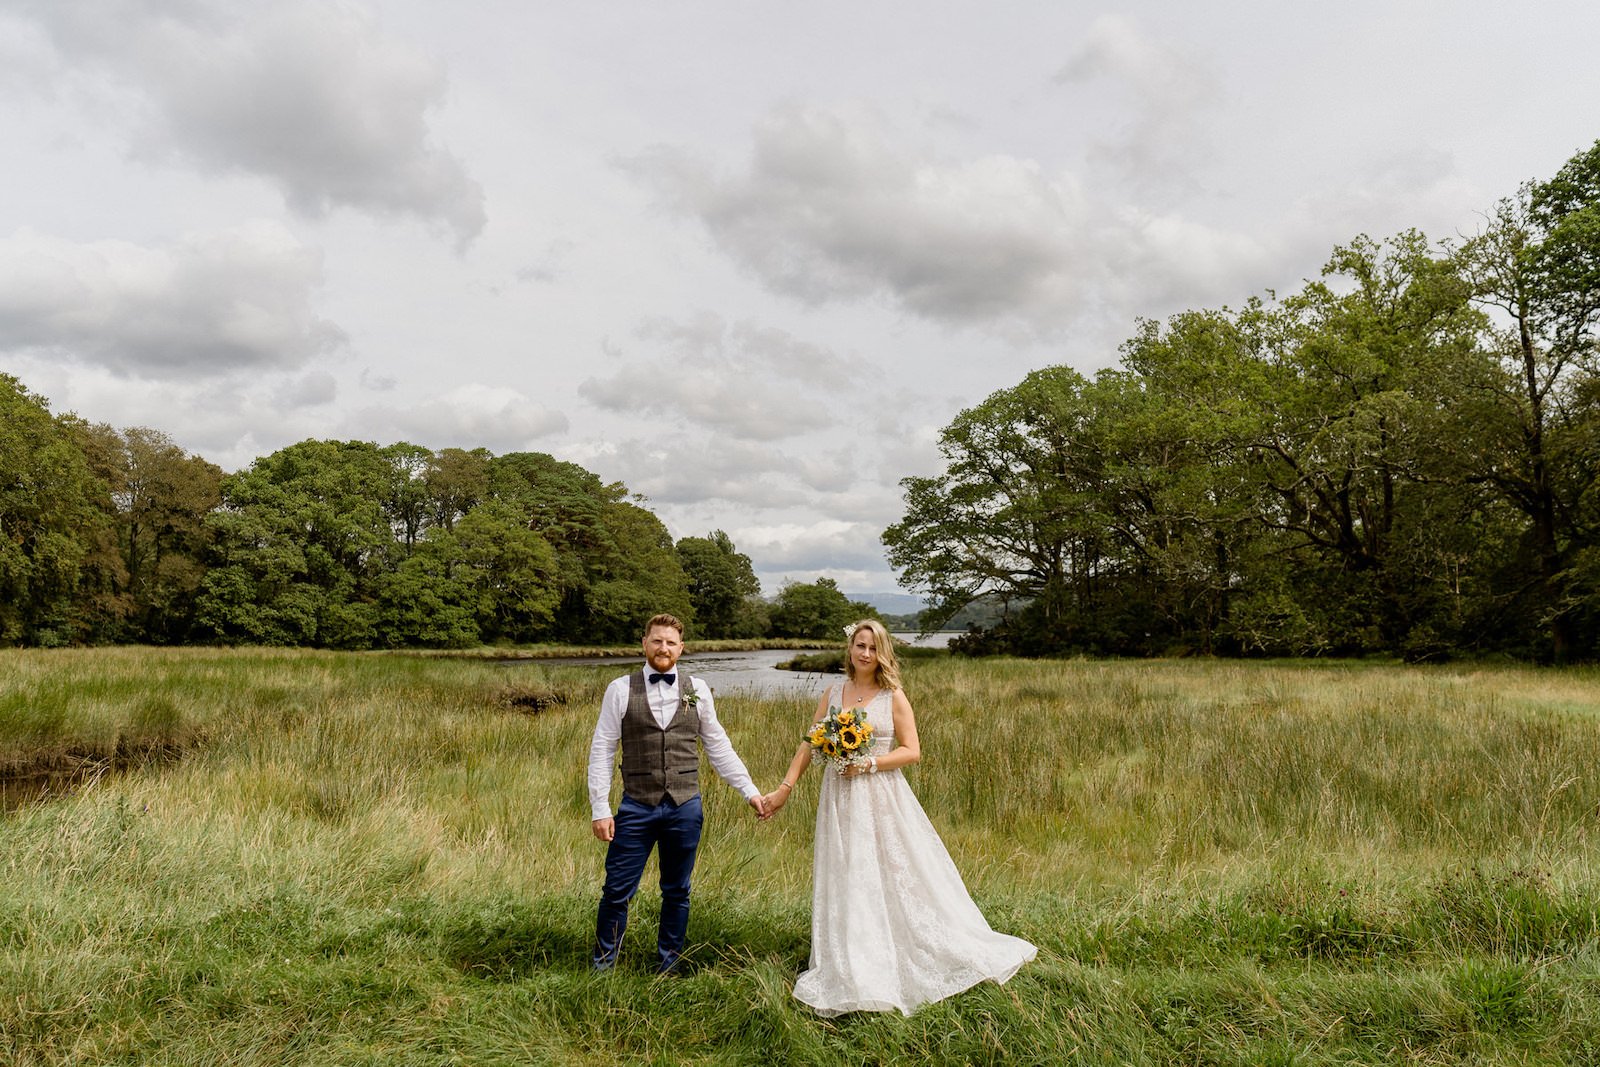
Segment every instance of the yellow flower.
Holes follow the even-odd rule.
[[[841,726],[848,726],[854,723],[855,717],[853,712],[847,710],[841,712],[836,719]]]
[[[826,756],[832,757],[838,755],[839,751],[839,746],[832,738],[824,738],[821,745],[823,751]]]
[[[807,736],[808,742],[814,747],[818,746],[825,735],[825,727],[819,723],[810,730]]]
[[[847,751],[854,751],[861,745],[863,738],[859,728],[847,724],[839,731],[839,744]]]

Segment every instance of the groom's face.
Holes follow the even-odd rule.
[[[643,647],[644,655],[653,669],[660,672],[671,671],[683,651],[683,641],[678,631],[672,627],[658,626],[651,628],[644,638]]]

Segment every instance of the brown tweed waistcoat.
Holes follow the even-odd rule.
[[[698,748],[699,716],[695,706],[680,699],[677,712],[665,730],[658,725],[647,700],[645,674],[641,671],[631,675],[629,698],[621,725],[621,739],[623,790],[626,795],[653,807],[669,796],[675,804],[681,804],[698,794]],[[692,681],[686,673],[678,672],[679,694],[693,693]]]

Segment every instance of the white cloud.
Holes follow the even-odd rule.
[[[48,44],[36,24],[24,18],[0,11],[0,91],[15,92],[34,92],[54,74],[55,61]]]
[[[655,187],[669,207],[702,222],[721,249],[773,291],[811,306],[881,297],[930,322],[983,327],[1019,341],[1058,336],[1087,324],[1127,331],[1136,315],[1174,294],[1215,293],[1237,300],[1236,282],[1258,276],[1273,251],[1247,235],[1181,215],[1134,207],[1115,185],[1092,196],[1067,173],[1051,173],[1036,159],[994,154],[954,159],[902,145],[875,119],[839,111],[785,108],[758,126],[749,167],[743,174],[720,174],[685,150],[659,146],[626,164]]]
[[[607,378],[588,377],[577,386],[579,395],[606,411],[648,415],[699,434],[714,433],[745,441],[776,441],[832,426],[838,416],[832,405],[840,382],[858,369],[826,349],[800,341],[784,331],[745,323],[726,324],[716,315],[704,314],[685,322],[653,321],[638,332],[641,343],[655,350],[643,358],[628,360]],[[874,369],[866,369],[873,379],[879,377]]]
[[[893,143],[874,118],[812,109],[784,108],[759,125],[747,174],[721,176],[688,152],[660,145],[626,164],[654,186],[672,208],[702,221],[721,248],[772,290],[812,305],[879,295],[920,316],[947,323],[970,323],[1019,318],[1038,323],[1059,321],[1062,311],[1080,302],[1087,205],[1071,180],[1047,174],[1032,160],[998,155],[953,162],[924,156]]]
[[[1117,122],[1102,125],[1088,152],[1089,159],[1106,171],[1105,180],[1153,198],[1195,193],[1201,186],[1197,173],[1215,155],[1206,120],[1222,99],[1221,77],[1197,54],[1147,32],[1137,20],[1118,13],[1098,16],[1054,80],[1077,93],[1084,113],[1116,116]],[[1082,95],[1096,89],[1109,90],[1098,95]]]
[[[655,505],[698,504],[715,500],[750,508],[808,507],[812,502],[814,490],[797,475],[789,453],[758,443],[720,440],[677,430],[646,438],[631,437],[619,440],[577,442],[567,449],[569,457],[609,480],[620,481]]]
[[[1261,278],[1282,277],[1277,269],[1285,259],[1283,238],[1264,238],[1199,222],[1173,213],[1158,214],[1127,208],[1117,213],[1114,224],[1127,236],[1107,251],[1106,295],[1113,305],[1125,308],[1138,306],[1176,309],[1202,295],[1207,305],[1213,301],[1237,303],[1250,296]],[[1131,316],[1124,328],[1132,334]]]
[[[169,434],[183,449],[201,454],[227,471],[242,469],[257,458],[299,439],[331,436],[327,407],[319,404],[285,404],[285,391],[294,391],[295,381],[272,373],[216,378],[189,376],[162,379],[124,376],[99,366],[67,365],[35,353],[7,356],[4,368],[50,399],[52,411],[72,411],[119,428],[148,427]],[[323,377],[315,371],[298,380],[298,385],[314,389]]]
[[[561,281],[570,270],[570,261],[579,246],[570,239],[563,238],[549,242],[543,253],[515,270],[513,276],[519,282],[551,284]]]
[[[412,215],[449,227],[463,245],[479,234],[485,222],[482,190],[455,156],[434,143],[426,117],[446,96],[443,67],[420,51],[385,35],[366,11],[352,5],[280,0],[267,4],[238,4],[201,0],[38,0],[23,5],[45,27],[66,59],[91,75],[103,72],[139,95],[141,119],[132,144],[141,157],[187,161],[205,172],[255,174],[275,184],[295,211],[315,217],[335,207],[349,207],[381,215]]]
[[[404,439],[429,448],[460,447],[464,448],[485,447],[497,453],[528,450],[540,439],[563,432],[569,427],[566,415],[541,405],[515,389],[470,383],[455,388],[437,398],[409,406],[371,407],[356,413],[354,422],[364,428],[364,435]]]
[[[563,455],[595,471],[608,481],[619,481],[669,516],[734,515],[747,524],[754,515],[800,515],[854,529],[872,529],[873,537],[901,514],[901,492],[892,482],[899,474],[885,469],[881,450],[867,437],[864,445],[780,450],[754,442],[734,442],[683,435],[664,435],[652,438],[578,442],[566,447]],[[696,517],[689,527],[695,530],[707,520]]]
[[[1073,85],[1108,79],[1129,93],[1143,123],[1161,123],[1176,128],[1180,122],[1220,100],[1220,79],[1199,56],[1146,32],[1136,20],[1120,14],[1107,14],[1099,16],[1090,26],[1082,42],[1055,77],[1058,84]]]
[[[282,409],[293,410],[332,404],[337,398],[338,392],[337,381],[333,375],[323,371],[314,371],[282,384],[275,394],[275,401]]]
[[[1088,373],[1114,362],[1136,319],[1296,290],[1342,241],[1417,226],[1436,238],[1476,227],[1477,213],[1594,141],[1594,121],[1570,103],[1600,94],[1600,69],[1582,48],[1551,49],[1549,24],[1576,42],[1600,33],[1600,6],[1567,3],[1539,18],[1504,20],[1491,4],[1343,6],[1024,3],[996,12],[980,5],[630,5],[624,21],[610,4],[432,4],[403,0],[0,0],[0,369],[85,418],[160,429],[231,470],[304,437],[545,450],[636,488],[679,535],[727,529],[765,579],[870,575],[879,531],[904,513],[899,478],[943,470],[936,433],[952,416],[1041,366],[1065,362]],[[271,238],[230,227],[257,217],[281,222]]]
[[[734,541],[745,554],[761,559],[764,570],[794,574],[829,575],[845,571],[882,571],[881,528],[872,525],[823,518],[813,523],[783,523],[740,527]]]
[[[1479,204],[1485,212],[1496,198],[1515,191],[1508,189],[1493,193],[1477,188],[1463,178],[1453,154],[1419,145],[1377,152],[1358,162],[1354,160],[1343,179],[1307,192],[1295,205],[1302,218],[1323,220],[1324,228],[1331,222],[1340,227],[1340,244],[1362,232],[1380,238],[1414,226],[1437,238],[1460,236],[1460,204]],[[1325,257],[1332,247],[1313,249]]]
[[[293,368],[345,341],[339,328],[312,312],[312,295],[322,282],[320,255],[298,243],[281,225],[262,222],[220,232],[191,234],[169,247],[151,248],[120,241],[76,243],[24,230],[0,241],[0,351],[43,351],[126,373],[158,377],[227,375],[236,371]]]

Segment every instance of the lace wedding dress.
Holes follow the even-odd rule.
[[[823,771],[815,830],[812,941],[809,965],[797,980],[793,995],[826,1017],[853,1011],[898,1010],[905,1014],[989,979],[1003,983],[1037,953],[1032,943],[993,931],[970,897],[951,858],[899,769],[844,778],[829,767]],[[871,755],[884,756],[893,744],[892,696],[883,690],[863,707],[875,732]]]

